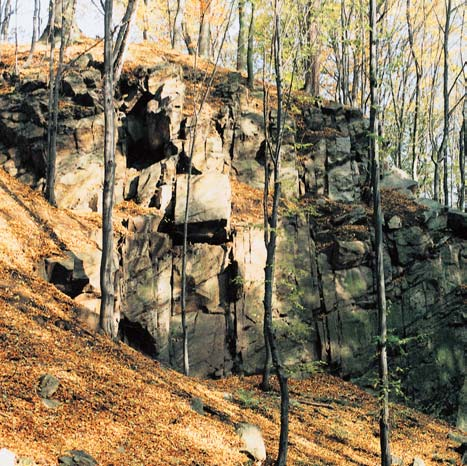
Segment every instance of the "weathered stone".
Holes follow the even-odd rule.
[[[62,87],[65,94],[70,97],[73,97],[87,93],[87,87],[83,79],[82,75],[78,72],[73,71],[64,75],[62,82]]]
[[[39,396],[45,399],[48,399],[55,394],[59,387],[60,383],[59,379],[49,374],[45,374],[40,377],[38,389]]]
[[[332,260],[332,264],[335,269],[345,269],[357,266],[367,261],[371,251],[370,246],[368,243],[360,241],[336,241],[333,247]]]
[[[99,70],[95,68],[89,68],[85,70],[84,70],[81,75],[87,87],[93,89],[99,87],[102,78]]]
[[[396,216],[392,216],[388,221],[387,219],[386,225],[389,230],[397,230],[401,228],[402,228],[402,220],[399,216],[395,215]]]
[[[396,167],[392,167],[387,173],[385,173],[381,181],[381,188],[386,189],[393,189],[400,190],[406,193],[415,193],[418,188],[418,184],[415,180],[411,179],[407,173],[400,169]]]
[[[97,462],[90,454],[85,451],[81,450],[70,450],[67,455],[64,455],[58,458],[58,463],[68,466],[97,466]]]
[[[426,259],[428,256],[433,243],[432,239],[418,226],[414,226],[409,228],[398,230],[394,233],[394,238],[396,246],[396,250],[399,263],[404,266],[415,260]]]
[[[193,224],[208,222],[214,222],[219,223],[228,228],[230,223],[231,201],[231,193],[230,182],[228,176],[216,173],[207,173],[202,175],[192,176],[190,183],[189,209],[188,214],[188,223]],[[184,221],[186,204],[187,182],[187,175],[180,175],[177,178],[175,213],[175,225],[182,225]]]
[[[243,442],[244,446],[244,450],[252,456],[255,460],[260,461],[266,461],[266,450],[261,430],[258,426],[250,424],[245,423],[241,423],[236,426],[236,431],[239,436]]]

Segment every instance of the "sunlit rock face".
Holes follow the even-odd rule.
[[[121,339],[141,351],[180,370],[182,363],[181,319],[180,310],[183,225],[187,203],[188,172],[191,165],[190,192],[188,197],[187,314],[191,374],[218,378],[233,373],[259,373],[264,365],[263,308],[265,251],[261,202],[265,163],[264,125],[274,135],[276,113],[271,111],[264,123],[260,92],[248,91],[241,76],[233,72],[218,79],[197,120],[191,114],[192,96],[188,95],[190,71],[167,61],[151,68],[138,68],[122,76],[116,95],[118,110],[116,200],[132,201],[147,210],[124,221],[125,232],[116,243],[115,264]],[[321,360],[334,372],[369,388],[374,384],[377,324],[371,208],[362,201],[368,198],[368,124],[359,111],[333,103],[299,102],[287,122],[282,152],[284,206],[281,210],[277,255],[274,307],[275,331],[285,364],[296,377],[308,376]],[[394,168],[383,176],[384,262],[391,340],[390,369],[405,368],[397,377],[408,400],[426,410],[465,424],[465,379],[467,251],[465,215],[428,200],[415,201],[417,184]],[[76,69],[66,81],[60,109],[57,154],[57,199],[60,207],[89,211],[100,210],[103,173],[103,111],[100,95],[102,81],[98,64],[90,63],[86,73]],[[47,92],[44,78],[21,83],[15,94],[0,96],[0,166],[40,191],[44,182],[47,112]],[[85,320],[96,326],[100,300],[99,279],[99,247],[91,251],[71,251],[66,261],[48,258],[42,268],[44,277],[54,282],[90,312]]]

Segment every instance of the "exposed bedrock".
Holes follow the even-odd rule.
[[[116,243],[115,264],[121,339],[149,355],[180,370],[182,362],[180,302],[181,284],[181,236],[185,214],[189,158],[193,155],[188,213],[187,300],[190,363],[193,375],[219,377],[234,373],[258,373],[265,361],[262,328],[265,250],[262,227],[261,190],[264,184],[264,125],[260,93],[248,92],[240,75],[232,73],[219,80],[196,121],[191,114],[191,71],[176,64],[163,62],[151,68],[140,67],[122,77],[117,95],[118,125],[116,201],[129,200],[149,209],[124,221],[126,232]],[[362,199],[367,194],[368,166],[368,124],[359,111],[333,103],[300,103],[294,106],[284,134],[282,183],[286,201],[281,213],[274,302],[275,329],[285,362],[294,376],[305,376],[322,360],[331,370],[366,387],[373,387],[377,323],[373,266],[371,212]],[[467,216],[428,200],[416,201],[417,184],[401,171],[390,169],[383,178],[385,266],[391,340],[390,365],[408,399],[425,410],[465,423],[465,370],[467,278]],[[63,86],[57,152],[57,199],[60,207],[91,211],[100,210],[103,167],[103,121],[100,72],[91,66],[86,72],[70,72]],[[42,190],[46,141],[47,97],[44,78],[20,83],[16,93],[0,95],[0,163],[5,170],[35,188]],[[46,260],[42,275],[77,300],[89,323],[95,322],[99,306],[99,233],[93,248]],[[266,123],[274,135],[275,115],[272,111]]]

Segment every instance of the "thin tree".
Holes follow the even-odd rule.
[[[144,0],[144,5],[143,24],[143,41],[148,41],[149,17],[148,19],[149,5],[149,0]]]
[[[31,45],[28,57],[26,61],[24,66],[28,66],[33,58],[36,47],[38,35],[39,16],[40,8],[40,0],[34,0],[33,24],[32,32]]]
[[[208,57],[210,54],[210,47],[211,29],[209,19],[210,10],[211,4],[211,0],[200,0],[200,21],[198,43],[198,52],[199,56],[204,57]]]
[[[114,103],[113,99],[114,93],[113,79],[114,73],[112,26],[113,0],[105,0],[104,11],[104,110],[105,124],[104,147],[104,162],[105,166],[104,175],[102,222],[102,229],[103,235],[100,274],[101,297],[100,320],[100,328],[107,335],[113,338],[117,336],[117,328],[114,317],[115,307],[115,289],[113,275],[113,215],[115,172],[115,126]]]
[[[418,180],[418,158],[417,151],[418,143],[419,121],[421,102],[421,83],[423,75],[423,71],[421,62],[418,58],[415,48],[414,34],[411,19],[411,0],[407,0],[406,5],[406,17],[409,43],[410,45],[410,50],[415,66],[416,79],[415,86],[415,107],[413,117],[412,139],[411,144],[412,159],[411,162],[411,175],[414,180]]]
[[[319,38],[320,33],[317,15],[317,12],[321,5],[321,0],[309,0],[306,18],[307,34],[306,32],[307,44],[307,53],[305,77],[304,91],[314,96],[318,96],[320,92],[320,61]]]
[[[465,78],[464,89],[463,117],[463,119],[460,133],[459,150],[459,161],[460,181],[458,201],[458,206],[461,211],[466,208],[465,203],[465,192],[466,188],[465,183],[465,165],[467,157],[467,78]]]
[[[244,71],[246,67],[247,61],[247,37],[248,31],[246,22],[247,20],[245,6],[246,8],[246,0],[238,0],[238,11],[239,27],[237,45],[237,56],[236,69],[239,71]]]
[[[255,3],[253,0],[251,3],[251,12],[249,28],[248,33],[247,61],[248,83],[248,87],[252,90],[254,87],[254,35],[255,13]]]
[[[61,28],[63,28],[63,24],[60,20],[63,11],[66,18],[65,26],[64,37],[68,37],[68,41],[74,40],[81,34],[76,21],[76,8],[77,0],[49,0],[49,17],[45,28],[39,40],[42,41],[48,41],[50,34],[50,30],[54,31],[55,36],[61,36]]]
[[[9,29],[11,17],[13,13],[13,9],[11,4],[11,0],[6,0],[6,2],[3,11],[3,15],[1,24],[0,29],[0,37],[1,41],[7,41],[9,32]]]
[[[379,331],[378,345],[380,397],[380,414],[379,418],[380,430],[381,466],[391,466],[391,459],[389,439],[389,400],[387,350],[386,296],[384,275],[383,252],[382,217],[380,188],[380,178],[378,130],[379,95],[378,74],[378,40],[376,0],[370,0],[369,16],[370,30],[370,133],[369,139],[372,168],[373,199],[375,239],[374,248],[375,248],[376,268],[375,272],[376,276]]]
[[[128,46],[128,40],[131,24],[135,16],[138,4],[138,0],[128,0],[127,7],[119,28],[112,55],[113,57],[113,67],[114,71],[113,82],[118,84],[123,67],[125,54]]]
[[[272,172],[273,194],[271,212],[269,216],[268,196],[269,175],[265,176],[264,198],[265,230],[264,235],[267,254],[265,267],[264,304],[264,326],[266,346],[269,345],[273,365],[279,381],[281,400],[281,425],[278,456],[276,462],[277,466],[285,466],[287,462],[288,440],[288,425],[289,403],[288,380],[281,359],[279,350],[273,329],[272,308],[278,225],[281,194],[281,154],[284,126],[282,74],[281,25],[281,11],[282,5],[280,0],[274,0],[274,19],[273,56],[275,77],[277,92],[277,115],[275,124],[274,147],[266,139],[266,154],[265,169],[268,174],[268,164],[272,163]],[[263,377],[263,387],[270,384]],[[266,357],[266,367],[268,364],[268,357]],[[264,121],[265,127],[268,121]]]

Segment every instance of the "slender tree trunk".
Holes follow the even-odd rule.
[[[200,0],[200,25],[199,29],[198,50],[199,55],[203,57],[209,57],[210,53],[210,38],[211,32],[210,27],[209,16],[210,4],[211,0]]]
[[[246,13],[245,8],[246,4],[245,0],[238,0],[238,10],[239,26],[237,48],[237,56],[236,69],[239,71],[244,71],[246,67],[247,61],[247,34],[248,32],[246,22]]]
[[[308,12],[306,20],[307,26],[308,51],[307,66],[305,76],[304,91],[314,96],[318,96],[320,92],[320,49],[318,45],[319,37],[319,30],[318,21],[316,17],[318,7],[319,9],[321,1],[314,0],[310,0],[308,4]]]
[[[128,46],[128,38],[132,22],[135,16],[138,4],[138,0],[129,0],[127,6],[120,28],[119,28],[113,51],[113,68],[114,70],[113,83],[118,85],[118,84],[123,67],[125,54]]]
[[[144,7],[143,26],[143,41],[148,41],[149,17],[148,19],[149,1],[150,0],[144,0]]]
[[[32,33],[31,45],[28,57],[25,63],[25,66],[29,65],[29,64],[33,58],[37,42],[37,35],[39,19],[40,4],[40,0],[34,0],[33,26]]]
[[[413,122],[411,146],[412,157],[411,164],[411,175],[414,180],[418,180],[418,156],[417,152],[418,142],[418,134],[419,118],[421,102],[421,91],[422,69],[415,50],[415,45],[410,13],[411,5],[411,0],[407,0],[406,5],[406,16],[408,32],[408,36],[411,54],[414,61],[416,74],[415,93],[415,106],[413,118]]]
[[[255,9],[255,4],[253,0],[251,3],[251,14],[248,35],[247,61],[248,81],[248,87],[253,90],[254,86],[254,31]]]
[[[380,409],[380,430],[381,466],[391,466],[391,459],[389,439],[389,400],[387,348],[386,300],[384,275],[383,252],[382,216],[379,182],[380,178],[379,157],[378,128],[379,97],[378,80],[378,41],[376,0],[370,0],[370,10],[369,14],[370,28],[370,96],[371,100],[370,119],[370,152],[372,164],[372,170],[374,214],[376,271],[377,297],[379,321],[379,336],[378,349],[379,357]]]
[[[444,59],[443,64],[443,93],[444,115],[443,141],[442,146],[443,178],[444,206],[450,206],[448,179],[448,151],[449,129],[449,48],[449,40],[450,26],[452,7],[452,0],[447,0],[446,6],[443,48],[443,55]]]
[[[197,51],[196,46],[191,37],[185,20],[183,20],[182,24],[183,38],[188,51],[189,55],[195,55]]]
[[[55,35],[50,33],[49,78],[49,91],[48,114],[47,150],[46,177],[45,196],[47,200],[51,205],[56,206],[55,189],[56,147],[56,132],[57,132],[55,115],[57,112],[54,104],[55,102],[54,95],[55,97],[55,75],[54,71],[55,55]],[[52,22],[55,22],[55,9],[54,0],[51,0],[49,5]]]
[[[465,166],[467,155],[467,79],[465,85],[464,97],[463,110],[463,122],[460,133],[459,150],[459,161],[460,183],[458,201],[458,206],[461,211],[467,209],[465,205],[465,193],[466,189],[465,184]]]
[[[49,37],[49,33],[51,29],[54,31],[55,36],[61,36],[61,27],[65,27],[64,37],[69,37],[68,41],[73,41],[82,34],[81,33],[76,22],[76,6],[77,0],[50,0],[49,7],[49,16],[47,24],[39,40],[42,41],[47,41]],[[64,25],[59,19],[62,15],[62,10],[64,11],[65,21]],[[51,8],[52,4],[54,7],[54,11],[52,16]]]
[[[4,11],[0,32],[1,40],[3,41],[7,41],[8,39],[9,30],[10,22],[13,11],[12,12],[11,0],[6,0],[5,6],[4,7]]]
[[[115,120],[113,96],[114,96],[113,79],[114,72],[113,61],[112,24],[113,0],[105,0],[104,35],[104,109],[105,125],[104,148],[104,160],[105,166],[104,177],[102,221],[103,238],[102,243],[102,254],[100,272],[101,298],[100,319],[100,328],[107,335],[113,338],[117,336],[118,330],[115,317],[115,294],[113,262],[113,215],[115,172]]]
[[[186,0],[177,0],[177,7],[173,23],[172,40],[172,50],[178,47],[182,40],[182,37],[184,37],[184,20],[183,20],[185,12],[185,8]],[[191,38],[190,41],[191,44]]]
[[[288,425],[289,403],[288,380],[281,360],[278,345],[273,330],[272,307],[275,262],[279,208],[281,193],[281,150],[283,130],[283,111],[282,74],[281,29],[280,19],[281,5],[279,0],[275,0],[274,7],[275,30],[273,41],[274,62],[277,93],[277,117],[274,154],[271,153],[273,168],[273,176],[272,180],[274,185],[272,207],[268,230],[265,234],[267,239],[266,244],[267,255],[265,269],[265,291],[264,298],[265,338],[269,343],[272,360],[279,382],[281,397],[281,425],[278,456],[276,462],[277,466],[285,466],[287,462],[288,440]],[[268,209],[266,204],[265,213],[268,217]]]

